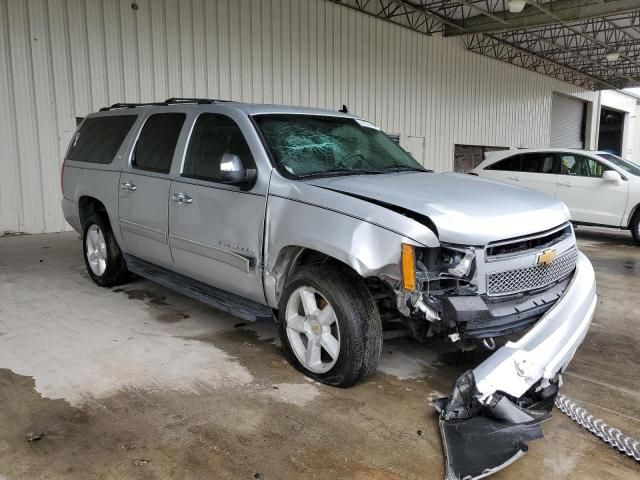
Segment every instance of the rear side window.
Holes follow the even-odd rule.
[[[559,171],[556,167],[558,163],[556,155],[551,152],[539,152],[535,153],[522,154],[522,172],[555,174]]]
[[[186,117],[185,113],[164,113],[150,115],[144,125],[138,139],[134,152],[132,162],[132,166],[137,169],[166,174],[169,173],[177,142]]]
[[[255,168],[255,163],[243,134],[241,130],[233,120],[225,116],[217,114],[202,114],[198,118],[194,126],[186,156],[182,176],[204,180],[215,181],[219,179],[221,161],[225,154],[237,155],[243,163],[245,168],[250,169]]]
[[[514,155],[498,162],[485,168],[485,170],[515,171],[521,171],[521,155]]]
[[[112,162],[117,152],[136,119],[138,115],[120,115],[118,116],[106,116],[87,118],[81,126],[74,138],[67,155],[68,160],[102,164],[108,164]]]

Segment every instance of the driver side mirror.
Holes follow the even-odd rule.
[[[616,171],[612,170],[607,170],[603,172],[603,180],[610,182],[612,182],[618,185],[622,183],[622,178],[620,174]]]
[[[234,154],[226,153],[221,157],[219,181],[226,184],[231,184],[252,183],[252,182],[256,175],[256,169],[246,169],[240,157]]]

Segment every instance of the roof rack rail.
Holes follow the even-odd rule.
[[[114,109],[120,109],[141,107],[148,106],[162,106],[186,104],[209,104],[229,102],[229,100],[198,98],[187,98],[173,97],[161,102],[135,103],[116,103],[99,109],[99,111],[108,111]]]
[[[230,101],[228,100],[213,99],[201,98],[187,98],[174,97],[167,99],[164,103],[168,105],[175,104],[205,104],[222,103]]]
[[[112,109],[117,109],[132,108],[146,106],[161,106],[167,104],[163,102],[150,102],[148,103],[116,103],[109,106],[103,107],[98,110],[101,111],[108,111]]]

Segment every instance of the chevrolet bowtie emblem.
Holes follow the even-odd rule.
[[[555,259],[557,255],[557,254],[556,250],[552,249],[547,249],[538,255],[536,263],[538,265],[550,265]]]

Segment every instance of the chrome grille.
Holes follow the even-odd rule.
[[[487,277],[487,295],[494,296],[512,294],[541,288],[551,284],[567,276],[575,268],[578,254],[577,249],[573,249],[568,252],[558,257],[549,265],[539,265],[489,274]]]

